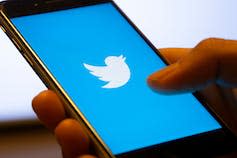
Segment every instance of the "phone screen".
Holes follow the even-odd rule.
[[[186,137],[220,129],[222,127],[215,119],[192,94],[171,95],[167,96],[153,92],[148,86],[146,82],[147,77],[152,73],[165,67],[164,63],[154,51],[141,36],[120,13],[112,3],[105,3],[95,5],[65,10],[13,18],[11,19],[13,23],[42,61],[51,73],[94,128],[102,139],[114,154],[120,154],[150,146]]]

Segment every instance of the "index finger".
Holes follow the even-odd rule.
[[[211,38],[201,41],[195,48],[191,49],[191,53],[186,56],[174,64],[171,65],[162,70],[155,73],[148,77],[148,81],[149,85],[155,90],[160,91],[158,92],[172,93],[191,92],[202,89],[211,84],[211,83],[215,83],[221,86],[232,87],[237,87],[237,81],[236,71],[237,63],[236,61],[237,57],[237,41],[230,40],[218,39]]]

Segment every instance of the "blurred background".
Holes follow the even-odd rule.
[[[0,157],[9,158],[27,158],[33,157],[35,158],[42,157],[46,158],[61,157],[60,150],[52,134],[50,133],[41,126],[31,108],[31,101],[34,96],[46,88],[21,55],[2,30],[0,30],[0,70],[1,74],[0,85]],[[157,48],[172,47],[193,47],[201,40],[208,37],[218,37],[232,39],[237,39],[237,12],[236,8],[237,4],[237,0],[181,0],[177,1],[171,0],[114,0],[128,16]]]

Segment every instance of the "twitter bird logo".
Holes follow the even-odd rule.
[[[108,88],[106,89],[116,88],[120,87],[124,85],[129,81],[130,77],[130,70],[127,64],[125,63],[126,57],[122,57],[124,56],[123,55],[117,56],[109,56],[105,58],[105,62],[106,66],[95,66],[84,63],[83,64],[85,68],[89,70],[91,74],[97,77],[99,78],[97,79],[107,82],[109,82],[105,85],[101,87],[103,88]]]

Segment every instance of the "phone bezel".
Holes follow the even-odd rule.
[[[151,48],[152,48],[159,58],[161,58],[165,64],[168,64],[165,59],[158,51],[154,46],[136,26],[132,22],[125,14],[113,1],[109,0],[52,0],[48,1],[36,0],[17,0],[15,1],[3,2],[2,4],[3,8],[1,8],[1,16],[2,24],[7,31],[8,36],[15,41],[18,46],[18,49],[25,55],[23,55],[43,81],[47,87],[57,92],[57,93],[65,104],[70,104],[68,111],[76,118],[79,119],[92,137],[96,144],[100,146],[100,149],[104,150],[103,154],[109,157],[113,157],[113,155],[107,146],[103,142],[96,133],[92,126],[87,122],[85,118],[76,107],[74,103],[70,99],[64,91],[62,87],[57,83],[52,74],[48,71],[46,67],[33,50],[27,43],[11,22],[9,19],[13,17],[36,14],[55,11],[62,10],[90,5],[102,3],[111,2],[121,14],[140,35]],[[169,149],[174,151],[172,144],[176,144],[174,148],[178,148],[181,152],[184,148],[190,148],[189,152],[190,151],[194,152],[194,150],[191,150],[191,146],[195,145],[196,141],[189,143],[194,140],[198,140],[202,142],[209,147],[210,147],[208,143],[211,137],[219,139],[218,135],[222,137],[225,136],[232,139],[236,137],[229,131],[229,130],[221,118],[215,113],[210,108],[204,100],[200,94],[196,93],[194,95],[199,101],[208,111],[221,125],[223,129],[208,132],[187,137],[160,144],[142,149],[132,151],[124,154],[119,154],[115,156],[120,157],[135,157],[139,156],[140,157],[149,155],[150,157],[159,155],[160,154],[164,154],[160,151],[156,153],[157,149],[165,148],[165,150]]]

